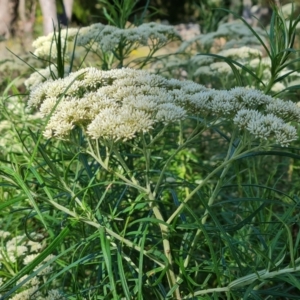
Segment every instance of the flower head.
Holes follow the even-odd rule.
[[[206,119],[209,123],[219,119],[227,120],[236,126],[242,131],[246,130],[256,138],[263,140],[273,137],[280,144],[285,146],[296,139],[296,129],[287,122],[300,120],[300,108],[292,102],[273,98],[257,90],[239,87],[229,90],[219,90],[209,89],[191,81],[168,80],[158,75],[151,74],[145,71],[126,68],[107,71],[103,71],[92,68],[87,68],[71,74],[67,78],[43,82],[31,91],[29,105],[38,107],[43,116],[49,116],[49,120],[44,133],[45,137],[66,138],[75,126],[81,126],[88,136],[95,139],[106,139],[126,141],[137,137],[139,133],[146,133],[150,131],[158,124],[167,125],[184,119],[189,115],[196,115]]]
[[[67,49],[68,47],[68,42],[74,41],[76,36],[76,45],[85,47],[89,49],[98,50],[105,52],[115,51],[120,44],[128,50],[132,50],[144,45],[148,45],[150,48],[157,47],[162,47],[167,44],[170,40],[180,39],[179,35],[176,31],[173,26],[164,25],[152,22],[143,24],[137,27],[121,29],[110,25],[104,25],[100,23],[94,24],[88,27],[84,27],[79,30],[72,28],[61,30],[60,36],[61,40],[61,45]],[[48,35],[40,37],[32,43],[35,49],[34,54],[39,57],[50,57],[53,59],[57,58],[57,45],[58,33],[56,32]]]
[[[52,136],[60,138],[65,138],[76,125],[84,128],[89,136],[96,139],[103,138],[117,140],[126,140],[134,138],[138,132],[149,132],[157,122],[168,124],[185,118],[186,112],[185,108],[179,105],[180,97],[172,95],[169,91],[182,85],[175,81],[169,81],[160,76],[151,74],[147,72],[130,69],[122,69],[107,71],[102,71],[92,68],[88,68],[71,74],[67,78],[43,82],[31,91],[29,102],[29,106],[38,107],[43,116],[51,115],[44,134],[48,138]],[[190,83],[191,89],[195,89],[195,85]],[[205,87],[197,85],[198,90]]]
[[[56,45],[59,37],[57,32],[51,32],[46,36],[42,36],[36,39],[32,45],[34,49],[35,47],[34,55],[39,56],[37,57],[49,58],[49,56],[53,59],[57,58],[58,52],[57,54],[57,49]],[[63,47],[67,49],[68,46],[68,42],[74,40],[74,37],[78,34],[78,30],[74,28],[71,28],[67,29],[62,29],[60,32],[60,37],[61,41],[60,42],[62,46]]]

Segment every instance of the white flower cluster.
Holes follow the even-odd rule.
[[[165,45],[170,41],[176,39],[180,39],[179,35],[176,31],[173,26],[164,25],[152,22],[143,24],[137,27],[121,29],[114,26],[106,25],[99,23],[94,24],[90,26],[81,28],[79,31],[76,29],[61,30],[61,44],[67,46],[69,41],[73,41],[77,36],[76,45],[86,47],[90,49],[97,50],[99,47],[102,52],[115,51],[121,43],[126,53],[126,51],[135,49],[142,45],[150,46],[150,49],[163,47]],[[32,43],[35,49],[34,54],[39,57],[46,57],[57,58],[56,40],[59,33],[51,33],[47,36],[40,37]]]
[[[248,68],[261,79],[263,83],[267,85],[271,78],[271,61],[269,57],[263,57],[263,52],[257,49],[244,46],[242,47],[223,50],[218,53],[217,54],[223,57],[231,59]],[[197,78],[199,76],[215,76],[220,77],[220,76],[229,75],[233,75],[232,69],[228,63],[224,61],[220,61],[216,62],[214,58],[200,55],[196,55],[189,60],[184,63],[187,65],[192,65],[195,70],[193,73],[194,78]],[[272,87],[272,92],[279,92],[285,89],[289,84],[289,80],[300,77],[300,73],[294,71],[288,78],[287,82],[276,82]],[[281,76],[292,71],[286,68],[279,73],[279,76]],[[239,66],[235,65],[238,69],[242,69]],[[244,76],[253,76],[251,75],[245,74]]]
[[[29,287],[25,290],[22,291],[11,298],[8,299],[11,300],[28,300],[32,299],[33,295],[36,296],[37,293],[38,295],[38,290],[39,286],[38,285],[34,285],[34,286]]]
[[[43,69],[35,71],[36,72],[32,73],[28,79],[24,81],[24,83],[27,89],[30,90],[34,89],[37,85],[47,80],[50,80],[58,78],[58,74],[57,69],[55,65],[51,64],[51,65]],[[69,75],[68,74],[68,68],[65,68],[65,76]]]
[[[182,52],[187,51],[187,48],[194,49],[196,44],[206,48],[213,46],[214,52],[219,51],[221,46],[222,49],[228,49],[240,47],[247,45],[255,46],[259,46],[260,44],[258,40],[251,31],[245,24],[240,21],[234,21],[221,24],[215,32],[211,32],[206,34],[202,34],[183,43],[182,44],[177,52]],[[256,27],[255,30],[262,40],[265,40],[266,33],[260,28]]]
[[[39,275],[32,278],[25,282],[22,286],[22,291],[20,291],[11,298],[8,300],[29,300],[35,298],[33,299],[42,300],[64,300],[66,299],[61,292],[57,289],[51,289],[47,291],[47,296],[44,295],[40,290],[40,286],[44,283],[42,278],[40,277],[46,275],[44,274],[39,274]],[[18,284],[24,281],[28,276],[26,275],[17,281]],[[54,256],[50,255],[43,261],[46,262]],[[35,270],[41,266],[40,264],[39,266],[35,268]]]
[[[287,123],[291,121],[300,122],[300,108],[290,101],[285,101],[268,96],[259,91],[239,87],[228,91],[209,89],[191,81],[168,80],[158,75],[151,74],[145,71],[124,68],[108,71],[103,71],[92,68],[87,68],[71,74],[67,78],[43,82],[31,91],[29,102],[30,106],[39,108],[42,115],[50,118],[44,133],[45,137],[67,138],[71,130],[76,126],[82,127],[88,136],[95,139],[100,138],[125,141],[136,137],[138,133],[150,132],[157,123],[169,124],[183,119],[190,115],[197,115],[208,120],[226,119],[232,122],[242,130],[246,130],[259,139],[275,138],[277,142],[284,146],[297,138],[296,129]]]
[[[44,296],[42,297],[37,298],[37,300],[66,300],[67,298],[63,296],[63,294],[59,291],[61,290],[56,289],[52,289],[48,291],[47,292],[48,295],[45,298]]]
[[[53,267],[50,265],[49,265],[45,267],[38,273],[38,276],[42,276],[50,274],[53,270]],[[26,256],[23,261],[23,264],[26,265],[30,264],[39,254],[38,253],[36,254],[31,254]],[[50,254],[50,255],[46,257],[42,263],[35,267],[34,271],[38,270],[42,265],[55,257],[54,255]]]
[[[221,51],[217,54],[223,57],[229,58],[234,60],[243,65],[247,65],[251,70],[256,69],[266,64],[262,56],[263,56],[262,52],[258,49],[250,48],[252,47],[243,46],[243,47],[224,50]],[[219,62],[215,62],[215,58],[200,55],[196,55],[190,59],[191,65],[196,66],[200,66],[195,70],[194,75],[196,77],[202,75],[216,75],[214,76],[232,74],[232,70],[228,63],[224,61]],[[268,65],[269,69],[272,66]],[[254,61],[252,64],[252,60]]]
[[[24,128],[24,124],[28,123],[38,117],[35,115],[28,114],[28,109],[25,105],[24,101],[18,96],[12,96],[0,98],[0,110],[7,113],[3,114],[0,120],[0,150],[2,155],[6,155],[10,153],[23,153],[24,149],[24,146],[17,132],[23,128]]]
[[[91,26],[83,28],[79,33],[77,40],[77,45],[82,46],[90,46],[95,42],[104,52],[113,51],[122,43],[124,46],[128,45],[134,49],[138,48],[141,45],[147,45],[151,48],[156,47],[162,47],[171,40],[180,38],[179,34],[176,31],[173,26],[159,24],[152,22],[150,23],[145,23],[137,27],[121,29],[113,26],[107,25],[106,26],[100,23],[91,25]]]
[[[119,69],[108,71],[103,71],[92,68],[87,68],[74,73],[63,79],[42,83],[32,90],[29,101],[29,106],[39,107],[42,115],[47,117],[55,109],[47,125],[44,135],[48,138],[52,136],[63,138],[68,135],[75,125],[84,127],[88,135],[96,139],[101,137],[116,140],[126,140],[135,137],[138,132],[146,132],[152,129],[155,124],[159,122],[167,124],[186,118],[186,110],[173,101],[176,95],[172,96],[169,92],[173,85],[182,86],[181,81],[168,81],[162,77],[145,72],[131,69]],[[205,87],[198,86],[198,90]],[[180,93],[177,97],[181,97]]]
[[[2,260],[10,263],[14,263],[18,260],[17,259],[29,254],[30,253],[39,252],[43,247],[42,243],[31,241],[32,240],[27,240],[25,235],[17,236],[10,239],[10,240],[5,240],[11,235],[10,234],[10,233],[6,231],[0,230],[0,239],[2,239],[7,241],[5,243],[5,247],[0,249],[0,263],[1,261]],[[35,239],[44,237],[42,235],[35,233],[34,233],[30,236]]]
[[[20,292],[11,298],[8,299],[11,300],[30,300],[34,299],[39,300],[66,300],[66,296],[65,298],[62,293],[57,289],[52,289],[47,291],[47,296],[42,295],[42,294],[39,290],[39,285],[43,284],[43,283],[39,281],[35,276],[33,279],[26,283],[26,289]]]
[[[234,59],[238,58],[239,59],[243,59],[260,58],[262,57],[262,51],[258,50],[260,49],[251,48],[246,46],[241,46],[243,47],[237,48],[226,49],[219,52],[218,55],[225,56],[223,57],[228,57]]]
[[[38,38],[34,41],[32,45],[35,49],[34,54],[38,57],[45,58],[49,58],[49,56],[54,59],[57,58],[57,48],[56,44],[58,43],[58,34],[57,32],[54,32],[50,33],[46,36],[42,36]],[[64,47],[68,48],[68,46],[69,42],[74,40],[75,37],[78,33],[78,29],[72,28],[68,28],[70,29],[65,29],[61,30],[60,37],[60,42],[62,47],[64,48]]]
[[[45,246],[43,243],[30,240],[27,239],[25,235],[16,236],[10,239],[8,238],[12,235],[8,231],[0,230],[0,239],[2,239],[0,253],[0,273],[2,267],[16,263],[18,259],[23,265],[27,265],[33,261],[39,254]],[[67,299],[56,289],[48,290],[45,297],[40,290],[40,285],[44,284],[43,277],[51,273],[53,269],[52,265],[48,265],[39,272],[37,276],[33,277],[22,285],[22,288],[12,297],[8,300],[25,300],[36,299],[40,300],[44,299],[49,300],[62,300]],[[40,268],[47,262],[55,257],[54,255],[49,255],[44,260],[44,261],[35,267],[34,271],[36,271]],[[42,239],[45,237],[41,234],[37,233],[32,233],[31,238],[35,240]],[[23,282],[28,276],[24,276],[17,282],[19,283]],[[0,280],[0,287],[3,283],[3,277]]]
[[[213,53],[233,60],[245,66],[258,76],[263,83],[255,86],[263,89],[263,84],[268,85],[271,78],[271,61],[268,57],[264,57],[264,50],[258,40],[251,31],[244,23],[238,21],[221,24],[217,31],[196,37],[181,44],[176,53],[194,53],[205,52],[209,49],[208,53]],[[224,61],[216,61],[216,59],[208,56],[197,55],[193,56],[188,60],[185,55],[180,61],[175,62],[168,58],[165,64],[165,68],[171,71],[175,75],[177,70],[180,68],[189,72],[189,78],[199,81],[199,76],[202,83],[206,79],[210,84],[215,78],[220,86],[219,81],[228,83],[231,79],[233,74],[231,67]],[[274,83],[271,89],[274,93],[280,92],[289,86],[300,83],[291,81],[299,78],[300,74],[296,72],[292,72],[284,81]],[[266,33],[259,28],[253,28],[264,42]],[[279,77],[292,71],[286,68],[277,76]],[[251,75],[245,73],[244,78],[252,81]],[[207,77],[213,77],[213,80]],[[236,65],[239,70],[241,68]],[[223,75],[230,75],[225,77]]]
[[[277,141],[282,143],[282,145],[286,145],[296,138],[297,134],[296,128],[287,124],[281,119],[272,114],[265,115],[255,110],[243,109],[238,112],[234,119],[234,123],[242,129],[247,129],[251,133],[257,138],[268,140],[267,139],[269,136],[274,135]]]
[[[11,235],[10,232],[4,231],[5,230],[0,230],[0,238],[5,239]]]

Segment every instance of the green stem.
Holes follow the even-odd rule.
[[[194,292],[193,294],[190,294],[183,298],[184,299],[190,299],[190,297],[209,294],[209,293],[228,292],[232,290],[250,285],[255,281],[258,280],[263,281],[277,276],[283,274],[289,274],[300,271],[300,266],[297,267],[287,268],[270,272],[269,271],[265,269],[245,276],[237,279],[228,284],[226,287],[221,287],[203,290]]]
[[[118,150],[113,149],[113,153],[114,153],[118,161],[122,166],[127,174],[129,175],[131,180],[134,184],[138,185],[138,183],[136,179],[135,179],[133,175],[131,175],[132,172],[131,171],[124,160],[120,154]]]
[[[170,224],[177,215],[183,210],[185,205],[201,188],[207,184],[207,183],[211,178],[213,176],[224,168],[225,168],[227,164],[231,164],[234,161],[244,156],[245,154],[250,153],[259,149],[260,149],[260,146],[254,148],[239,154],[225,161],[219,166],[212,171],[186,198],[184,200],[173,213],[166,222]]]
[[[148,251],[144,250],[140,247],[134,244],[130,241],[119,235],[113,231],[108,228],[102,226],[97,222],[87,219],[79,217],[79,220],[84,222],[98,229],[99,228],[104,228],[105,232],[109,235],[108,239],[112,239],[110,238],[112,237],[118,240],[122,243],[135,250],[142,253],[160,266],[164,268],[166,267],[165,265],[158,260],[154,258],[151,254],[148,253]],[[116,244],[112,242],[111,242],[113,246],[116,246]]]
[[[90,219],[88,219],[84,217],[80,217],[75,211],[71,211],[67,208],[59,204],[55,201],[48,199],[48,202],[61,211],[65,212],[68,215],[72,217],[77,220],[82,221],[85,223],[90,225],[98,229],[100,228],[104,228],[106,233],[111,236],[107,238],[111,239],[110,237],[112,237],[118,240],[129,247],[142,253],[160,266],[164,268],[165,268],[165,265],[156,259],[150,254],[146,251],[142,249],[138,246],[134,244],[130,241],[119,235],[110,229],[100,225],[99,223]],[[116,244],[111,241],[112,246],[116,246]]]
[[[223,182],[224,179],[231,166],[231,164],[227,164],[224,168],[211,196],[210,197],[208,203],[209,208],[214,202],[222,186]],[[202,232],[202,230],[198,229],[196,233],[190,248],[187,256],[184,262],[184,268],[186,269],[189,263],[191,256],[192,253],[195,247]],[[225,162],[226,162],[232,157],[241,152],[243,148],[243,146],[235,148],[234,152],[232,154],[233,145],[236,134],[234,133],[233,132],[230,143],[224,163]],[[208,209],[206,209],[204,213],[204,215],[201,221],[201,222],[203,226],[206,222],[208,217]],[[243,142],[239,144],[243,145]]]
[[[199,126],[197,126],[193,131],[192,135],[191,133],[191,138],[188,138],[184,143],[179,146],[173,154],[169,157],[164,166],[160,174],[160,176],[156,184],[154,191],[154,196],[156,195],[163,179],[165,172],[169,166],[169,165],[175,156],[191,142],[195,139],[199,137],[199,135],[201,135],[204,130],[204,129],[199,132],[195,134],[195,133],[199,128]]]
[[[102,160],[99,156],[99,152],[95,154],[90,144],[91,151],[86,152],[89,154],[103,167],[108,171],[112,173],[129,185],[135,188],[141,192],[147,192],[150,202],[150,206],[155,216],[160,222],[159,224],[163,240],[163,246],[165,255],[168,261],[168,265],[163,267],[167,269],[166,271],[170,289],[176,285],[176,278],[172,268],[171,246],[168,237],[169,232],[168,228],[165,224],[165,222],[159,209],[154,203],[155,197],[150,190],[150,185],[148,181],[147,185],[147,189],[140,186],[132,176],[131,181],[121,174],[109,169],[108,164],[104,164]],[[114,232],[107,228],[105,228],[106,232],[111,236],[121,241],[128,246],[137,250],[141,252],[143,250],[128,240],[123,238]],[[123,159],[116,150],[114,153],[121,164],[127,173],[131,173],[128,167]],[[150,164],[150,154],[147,150],[144,144],[144,153],[146,160],[146,168],[149,172]],[[100,225],[92,221],[80,218],[84,222],[100,229]],[[179,289],[174,290],[174,296],[179,300],[181,299]],[[146,252],[142,253],[149,257]],[[151,256],[150,258],[154,260]]]
[[[163,127],[163,129],[152,138],[149,144],[147,144],[148,149],[151,145],[152,145],[158,140],[160,139],[158,138],[161,138],[165,132],[167,127],[165,127],[167,126]]]
[[[144,136],[143,137],[143,147],[142,151],[145,158],[146,169],[145,176],[145,184],[148,191],[150,191],[151,190],[149,176],[150,169],[151,157],[151,151],[147,146]]]
[[[222,187],[223,181],[224,178],[231,166],[231,164],[227,164],[223,170],[221,175],[213,192],[209,199],[208,204],[207,204],[209,207],[212,206],[218,194],[221,187]],[[196,233],[193,241],[189,250],[189,252],[184,262],[184,267],[185,269],[188,265],[191,257],[191,253],[192,253],[195,247],[202,232],[202,229],[198,229]],[[206,222],[209,215],[208,209],[206,209],[204,213],[204,215],[201,221],[201,223],[203,226]]]
[[[170,242],[168,237],[169,233],[169,229],[167,225],[165,225],[165,222],[161,213],[158,207],[155,203],[154,200],[155,200],[154,195],[150,193],[149,196],[150,203],[153,212],[157,220],[162,221],[158,223],[161,231],[163,241],[163,245],[164,253],[168,261],[167,271],[166,272],[169,285],[170,289],[172,289],[176,284],[177,286],[175,274],[173,270],[173,264],[171,252],[171,247]],[[178,300],[182,299],[181,297],[179,288],[175,288],[177,289],[174,292],[174,298]]]
[[[101,158],[96,155],[96,154],[91,151],[87,151],[87,153],[93,157],[105,170],[111,173],[112,173],[124,182],[129,186],[136,188],[139,191],[144,193],[148,193],[148,190],[137,184],[128,179],[123,175],[114,171],[114,170],[109,169],[109,167],[104,164]]]
[[[167,274],[167,279],[169,284],[169,288],[172,289],[176,284],[176,278],[173,269],[173,264],[171,252],[171,247],[170,242],[168,237],[169,233],[169,229],[167,225],[165,225],[165,221],[159,209],[159,208],[155,202],[155,195],[151,193],[151,188],[149,180],[148,175],[150,169],[151,157],[151,151],[147,145],[145,140],[143,138],[143,153],[145,158],[146,166],[146,186],[148,190],[149,205],[153,212],[157,220],[162,221],[159,224],[160,229],[163,241],[163,245],[164,253],[167,259],[168,263],[166,274]],[[179,288],[177,288],[174,292],[175,299],[181,299]]]
[[[1,262],[7,269],[12,276],[15,276],[16,274],[7,261],[8,258],[3,251],[0,251],[2,257]]]

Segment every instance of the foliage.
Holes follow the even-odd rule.
[[[279,75],[282,70],[298,62],[296,58],[291,60],[298,19],[286,22],[279,8],[275,7],[266,41],[249,28],[259,41],[270,61],[270,77],[263,80],[248,68],[250,57],[246,56],[242,61],[228,56],[225,60],[231,68],[234,88],[211,89],[212,79],[204,76],[200,84],[185,79],[166,65],[186,55],[180,51],[174,55],[154,56],[177,36],[172,28],[142,23],[134,28],[139,31],[142,25],[154,28],[145,41],[150,53],[133,64],[130,54],[142,45],[138,39],[130,40],[132,28],[124,25],[134,9],[135,0],[122,17],[115,7],[107,6],[106,16],[112,25],[94,24],[79,31],[75,29],[61,30],[36,40],[36,56],[44,65],[44,69],[35,68],[26,82],[28,94],[20,93],[13,80],[3,92],[1,105],[0,226],[0,299],[297,299],[300,287],[299,223],[299,132],[300,108],[290,100],[275,98],[271,91],[275,83],[284,81],[291,74]],[[244,71],[248,74],[248,83],[261,91],[242,87]],[[194,70],[186,68],[187,77],[192,78]],[[78,50],[85,37],[87,42],[83,51]],[[188,56],[194,55],[191,41]],[[105,43],[103,31],[110,38]],[[180,67],[190,66],[181,62]],[[123,68],[127,63],[132,68]]]

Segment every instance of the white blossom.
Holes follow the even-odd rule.
[[[232,70],[228,63],[224,62],[215,62],[210,65],[211,70],[216,73],[217,73],[221,74],[219,75],[226,74],[232,73]]]
[[[140,110],[131,109],[127,107],[123,108],[107,108],[102,110],[95,118],[88,127],[87,131],[90,136],[96,139],[100,137],[117,140],[121,139],[126,140],[134,138],[138,132],[146,132],[152,129],[153,122],[150,117],[150,115]]]
[[[275,93],[278,93],[284,90],[286,87],[282,82],[277,82],[272,86],[271,91]]]
[[[32,299],[33,294],[34,294],[36,298],[38,296],[36,292],[37,292],[39,287],[37,286],[33,286],[17,294],[11,298],[9,299],[12,300],[28,300]]]
[[[275,136],[276,141],[283,146],[287,146],[290,142],[297,139],[297,132],[295,127],[285,123],[282,119],[272,114],[263,115],[263,114],[255,110],[242,109],[238,112],[233,121],[239,128],[244,129],[248,131],[257,138],[266,140],[272,136]]]
[[[137,27],[121,29],[110,25],[104,25],[100,23],[79,29],[70,28],[67,30],[61,30],[61,46],[68,48],[68,44],[76,38],[76,45],[85,47],[89,49],[98,50],[105,52],[114,51],[122,44],[122,47],[127,51],[135,49],[140,46],[147,45],[151,48],[156,47],[162,47],[170,41],[170,40],[179,39],[180,37],[173,26],[164,25],[152,22],[153,23],[145,23]],[[58,37],[58,32],[48,34],[48,36],[40,37],[32,43],[35,49],[34,54],[39,57],[50,57],[54,59],[58,56],[56,44]],[[66,53],[66,57],[68,60],[68,56]]]
[[[284,147],[296,138],[296,130],[287,122],[300,120],[300,108],[292,102],[273,98],[257,90],[241,87],[237,87],[230,90],[219,90],[209,89],[191,81],[168,80],[158,75],[151,74],[145,71],[125,68],[107,71],[103,71],[92,68],[86,68],[74,73],[63,79],[59,79],[42,83],[31,91],[28,105],[38,107],[42,115],[50,118],[43,133],[46,138],[56,137],[61,139],[68,138],[69,133],[77,126],[82,127],[88,136],[95,139],[107,139],[124,141],[135,138],[140,134],[149,132],[158,124],[167,125],[184,119],[189,115],[196,115],[212,122],[219,118],[227,120],[240,128],[241,132],[247,131],[256,138],[262,140],[273,138]]]
[[[283,101],[279,99],[273,99],[273,101],[268,103],[267,107],[266,105],[266,110],[268,113],[272,113],[282,117],[283,118],[287,120],[293,121],[300,122],[300,112],[297,106],[295,106],[295,103],[291,101]]]
[[[35,72],[30,75],[30,76],[24,83],[27,89],[32,90],[36,87],[41,83],[47,80],[52,80],[58,78],[58,73],[57,68],[55,65],[51,64],[51,65],[43,69],[35,71]],[[68,68],[65,68],[64,75],[67,76],[68,74]]]
[[[31,254],[27,255],[25,258],[24,256],[23,263],[24,265],[28,265],[30,263],[37,257],[38,257],[39,254]]]
[[[186,110],[179,106],[175,105],[171,103],[165,103],[157,106],[157,109],[158,111],[156,115],[156,119],[159,121],[161,121],[166,125],[170,123],[179,121],[183,119],[187,116],[186,111]]]
[[[57,58],[58,53],[57,52],[57,47],[56,45],[58,41],[58,32],[51,32],[46,36],[42,36],[36,39],[32,45],[34,49],[35,47],[34,55],[39,56],[37,57],[47,58],[51,57],[53,59]],[[74,28],[70,28],[68,29],[62,29],[60,33],[60,39],[61,47],[64,48],[68,49],[68,42],[73,41],[75,36],[78,34],[78,30]],[[67,53],[65,53],[65,57],[67,60],[68,56]]]
[[[0,238],[3,238],[4,239],[11,235],[10,232],[2,230],[0,230]]]
[[[36,277],[34,277],[29,280],[24,284],[22,285],[26,287],[31,286],[37,286],[41,283],[40,282],[39,278],[35,276]],[[17,281],[17,284],[21,283],[23,281],[27,278],[28,278],[28,275],[26,275],[22,277]]]
[[[224,57],[227,57],[235,59],[241,59],[258,58],[256,57],[261,58],[262,56],[262,52],[258,49],[252,48],[245,46],[241,46],[243,47],[237,48],[226,49],[219,52],[218,55],[220,55]]]
[[[43,299],[47,300],[64,300],[66,299],[61,292],[57,289],[52,289],[47,291],[48,295],[48,296]]]
[[[250,89],[242,87],[236,87],[230,90],[230,94],[235,98],[235,100],[242,103],[244,107],[255,107],[263,105],[266,105],[270,103],[275,100],[271,97],[272,96],[266,95],[262,92],[258,90]]]
[[[266,69],[270,69],[272,64],[272,62],[270,58],[268,57],[265,57],[261,58],[255,58],[251,60],[248,64],[253,68],[261,67]]]
[[[28,240],[27,246],[31,247],[30,248],[30,252],[39,252],[43,247],[43,245],[39,242],[35,242],[30,240],[29,242]]]

